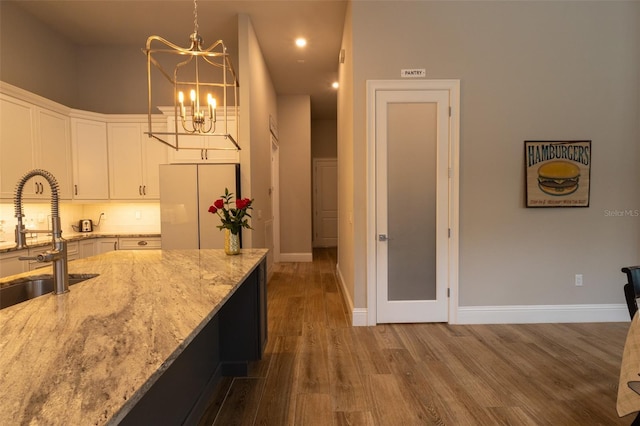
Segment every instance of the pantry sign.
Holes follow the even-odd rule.
[[[591,140],[585,141],[525,141],[524,157],[526,176],[526,207],[589,207],[591,154]]]

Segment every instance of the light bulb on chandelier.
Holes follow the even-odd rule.
[[[184,129],[188,133],[208,133],[215,132],[215,127],[217,119],[216,114],[216,102],[211,93],[207,93],[207,103],[206,107],[201,108],[200,103],[200,97],[195,89],[190,90],[190,116],[187,116],[184,101],[184,92],[178,91],[179,114],[181,123]]]

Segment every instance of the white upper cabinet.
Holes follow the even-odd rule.
[[[167,146],[145,135],[148,125],[145,117],[144,122],[112,122],[108,124],[109,171],[110,193],[110,199],[142,199],[155,200],[159,199],[159,164],[167,164]]]
[[[176,150],[168,146],[169,163],[240,163],[239,151],[235,149],[234,143],[220,136],[186,136],[180,135],[178,140],[180,149]],[[228,132],[238,142],[237,129],[235,118],[229,117],[227,127]],[[167,115],[167,130],[172,132],[175,128],[175,117],[172,115]],[[175,145],[175,136],[168,135],[168,142]],[[222,125],[222,121],[217,124]]]
[[[36,140],[38,141],[36,153],[36,164],[40,168],[47,170],[55,176],[59,186],[59,195],[61,199],[72,200],[72,163],[70,129],[70,120],[67,116],[41,108],[36,108]],[[45,183],[44,190],[40,193],[49,199],[50,193],[49,186]]]
[[[16,186],[24,175],[34,169],[45,169],[57,179],[60,200],[98,201],[113,200],[159,200],[159,165],[169,163],[169,147],[144,133],[148,131],[148,116],[137,114],[103,114],[71,109],[14,86],[0,81],[0,199],[6,200],[13,199]],[[33,176],[23,186],[22,197],[26,200],[49,200],[51,196],[50,184],[41,176]],[[164,133],[167,129],[166,115],[152,116],[154,131]],[[209,162],[236,162],[237,151],[222,151],[233,153],[232,158],[221,157]],[[205,143],[202,162],[206,162],[207,150],[213,145],[207,140],[199,139]],[[187,152],[201,157],[199,150]]]
[[[33,168],[35,162],[34,155],[35,136],[33,127],[34,115],[34,108],[31,104],[0,94],[0,198],[13,198],[16,185],[22,176]],[[30,185],[24,187],[23,194],[28,197],[36,195],[37,186],[33,181]]]
[[[57,179],[60,199],[71,199],[71,161],[69,119],[66,115],[0,93],[0,199],[13,198],[17,183],[26,173],[34,169],[45,169]],[[39,176],[35,176],[28,180],[23,188],[23,199],[49,199],[51,195],[50,186],[46,179]]]
[[[107,200],[109,196],[107,133],[106,122],[95,119],[74,117],[72,115],[71,122],[72,149],[73,159],[73,198],[77,200]]]

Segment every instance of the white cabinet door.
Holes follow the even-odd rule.
[[[12,199],[16,185],[22,176],[33,168],[35,163],[34,154],[35,137],[32,124],[34,120],[34,108],[31,104],[0,94],[0,198]],[[35,197],[38,186],[34,181],[23,187],[23,197]]]
[[[33,271],[39,269],[47,268],[52,266],[52,262],[40,262],[34,259],[37,255],[41,254],[50,249],[50,246],[38,246],[40,247],[35,247],[27,249],[28,255],[31,259],[25,262],[28,264],[28,270]]]
[[[59,198],[70,200],[72,197],[72,171],[71,146],[69,126],[69,118],[61,114],[42,108],[36,108],[36,138],[37,142],[36,157],[38,167],[48,171],[53,174],[57,181],[59,186]],[[41,198],[50,198],[50,188],[48,184],[44,179],[39,179],[43,183],[40,193]]]
[[[95,251],[96,255],[112,251],[117,250],[118,246],[118,238],[100,238],[96,240]]]
[[[182,149],[176,150],[167,146],[169,158],[169,163],[240,163],[239,153],[231,141],[220,136],[178,136],[179,145]],[[229,132],[236,141],[238,141],[235,120],[230,119],[227,128]],[[175,130],[174,123],[175,121],[173,116],[167,116],[167,128],[171,131]],[[169,142],[175,145],[175,137],[169,136]]]
[[[80,259],[92,256],[96,254],[96,239],[89,239],[91,240],[78,241],[78,256]]]
[[[109,194],[111,199],[136,199],[143,198],[142,155],[141,130],[138,123],[110,123],[107,125],[109,160],[109,179],[110,185]]]
[[[142,161],[144,189],[145,198],[160,200],[159,175],[159,165],[168,163],[168,153],[165,145],[143,133],[142,137],[143,145],[143,154]],[[142,126],[144,132],[148,131],[148,124],[144,123]],[[157,126],[160,128],[164,129],[164,126]]]
[[[167,162],[167,153],[164,145],[144,134],[148,126],[146,123],[127,122],[129,123],[108,123],[110,199],[159,199],[159,177],[158,166]]]
[[[0,277],[4,277],[17,274],[28,271],[28,262],[26,261],[19,260],[19,257],[23,256],[27,256],[28,252],[25,248],[25,250],[21,250],[8,252],[0,254]]]
[[[77,241],[73,241],[71,242],[67,242],[67,260],[70,261],[79,259],[79,246]]]
[[[79,200],[105,200],[109,198],[109,191],[107,149],[107,132],[105,123],[86,119],[71,118],[73,165],[73,198]]]
[[[13,198],[15,188],[19,180],[28,172],[34,169],[43,169],[53,174],[59,184],[59,199],[71,199],[71,155],[69,125],[69,119],[64,115],[3,94],[0,98],[0,198]],[[24,199],[50,199],[51,195],[50,186],[46,179],[35,175],[25,183],[22,194]]]
[[[207,142],[204,137],[196,137],[178,136],[178,146],[185,149],[176,150],[167,146],[169,163],[199,163],[204,162],[204,153],[207,146]],[[174,131],[175,118],[172,115],[167,118],[167,131]],[[168,135],[167,138],[169,143],[175,146],[175,136]]]

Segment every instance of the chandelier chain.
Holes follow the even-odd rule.
[[[194,33],[198,33],[198,23],[197,6],[197,0],[194,0]]]

